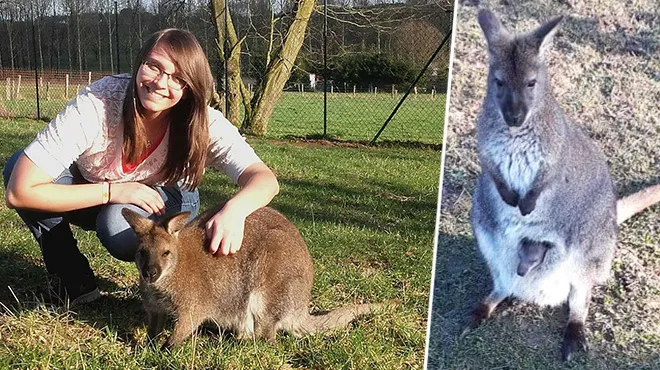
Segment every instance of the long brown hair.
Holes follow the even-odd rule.
[[[123,105],[123,117],[124,125],[122,154],[128,163],[137,163],[141,155],[148,150],[146,130],[141,112],[144,110],[137,95],[137,74],[145,58],[155,47],[166,52],[176,65],[178,72],[186,83],[182,98],[169,112],[170,130],[167,155],[165,166],[161,172],[165,183],[172,184],[183,179],[185,188],[195,189],[200,183],[204,170],[209,142],[208,123],[208,105],[211,96],[213,80],[207,58],[194,35],[186,30],[170,28],[156,32],[146,41],[135,59],[132,76]]]

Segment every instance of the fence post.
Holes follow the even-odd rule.
[[[91,76],[92,74],[90,70],[88,73],[88,85],[91,84]]]
[[[69,74],[66,74],[65,77],[65,99],[68,99],[69,93]]]
[[[6,100],[10,100],[11,98],[11,78],[8,77],[6,80]]]
[[[21,99],[20,90],[20,88],[22,77],[21,75],[18,75],[18,79],[16,89],[16,94],[15,98],[18,100]]]

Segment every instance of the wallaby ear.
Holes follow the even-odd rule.
[[[553,37],[559,28],[560,23],[563,19],[563,16],[559,16],[554,18],[540,26],[539,28],[532,32],[529,36],[532,40],[537,46],[539,51],[539,54],[543,56],[547,51],[552,41]]]
[[[121,211],[122,215],[136,234],[143,234],[151,230],[155,226],[154,222],[150,219],[142,216],[136,212],[128,208],[123,208]]]
[[[181,212],[174,215],[165,220],[163,224],[167,232],[172,235],[176,235],[186,224],[190,214],[189,210],[184,212]]]
[[[478,14],[478,22],[486,39],[490,52],[492,53],[496,52],[497,46],[511,39],[511,35],[509,33],[502,25],[500,21],[492,11],[485,9],[481,9]]]

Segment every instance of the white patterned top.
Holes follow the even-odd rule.
[[[122,167],[122,154],[123,132],[122,107],[130,75],[125,74],[105,77],[84,88],[37,136],[25,150],[25,154],[40,168],[54,178],[75,162],[84,178],[93,183],[106,181],[111,182],[124,182],[135,181],[150,185],[162,185],[162,179],[157,174],[164,165],[168,148],[169,128],[159,146],[141,163],[131,173],[124,173]],[[209,106],[209,145],[206,167],[211,166],[225,173],[235,184],[243,171],[250,165],[261,161],[236,128],[218,111]]]

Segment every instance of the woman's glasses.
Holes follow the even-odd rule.
[[[160,79],[163,74],[164,74],[168,77],[167,82],[169,87],[176,90],[183,90],[186,86],[186,82],[180,77],[176,75],[165,72],[155,63],[148,60],[142,61],[142,70],[144,75],[149,78],[156,79]]]

